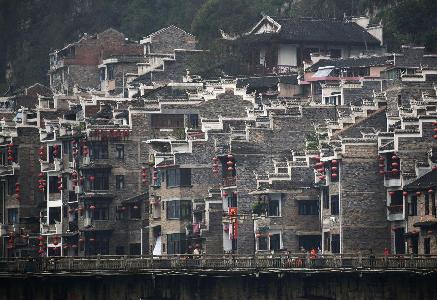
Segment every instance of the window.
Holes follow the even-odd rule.
[[[190,219],[191,217],[191,201],[189,200],[175,200],[171,201],[167,201],[167,206],[166,204],[167,210],[167,219]]]
[[[134,206],[130,206],[130,219],[141,219],[141,214],[140,205],[141,207],[140,203],[136,203],[136,209],[134,204]]]
[[[48,187],[49,189],[49,193],[58,193],[58,177],[56,176],[49,176],[49,183]]]
[[[299,237],[299,249],[303,249],[302,248],[306,250],[316,249],[320,247],[321,237],[322,236],[316,235],[302,235],[300,236]]]
[[[329,209],[329,188],[323,188],[322,193],[322,198],[323,208],[325,209]]]
[[[116,190],[123,190],[125,186],[124,183],[124,175],[116,175]]]
[[[114,78],[114,65],[110,64],[106,66],[108,67],[107,68],[108,80],[113,80]]]
[[[412,195],[410,196],[409,211],[409,215],[412,216],[417,216],[417,197],[416,195]]]
[[[116,158],[119,159],[124,159],[124,144],[116,144]]]
[[[110,173],[109,170],[97,170],[93,173],[87,175],[89,179],[89,176],[94,176],[94,181],[90,183],[88,179],[88,181],[90,190],[109,190],[109,177]]]
[[[100,81],[104,81],[106,79],[105,68],[101,68],[100,67],[99,72]]]
[[[108,159],[108,143],[106,142],[91,142],[90,145],[89,150],[90,148],[90,158],[93,159]]]
[[[430,238],[424,238],[424,254],[430,254]]]
[[[339,196],[337,195],[332,195],[331,198],[331,215],[339,215]]]
[[[117,246],[115,252],[116,255],[125,255],[125,251],[124,246]]]
[[[280,216],[280,200],[278,199],[270,199],[268,203],[268,216]]]
[[[258,250],[268,250],[268,237],[266,236],[262,236],[258,238]]]
[[[134,243],[129,245],[129,254],[132,255],[141,255],[141,244],[139,243]]]
[[[331,250],[331,252],[335,254],[336,253],[340,253],[340,235],[338,234],[332,234],[331,245],[332,252]]]
[[[186,252],[186,237],[184,233],[175,233],[173,234],[167,234],[167,254],[182,254]]]
[[[11,208],[7,210],[8,214],[8,224],[10,225],[18,223],[18,208]]]
[[[424,200],[425,215],[429,215],[430,214],[429,205],[429,194],[427,193],[425,193],[425,202]]]
[[[298,209],[299,215],[318,215],[319,213],[318,201],[316,200],[309,200],[305,201],[298,201]]]
[[[109,209],[108,207],[96,206],[96,207],[93,211],[93,219],[96,220],[108,220],[109,218]]]
[[[276,250],[274,251],[280,250],[281,246],[280,245],[280,241],[281,237],[280,234],[273,234],[270,238],[270,250]]]
[[[191,184],[191,169],[190,169],[184,168],[186,169],[168,169],[166,172],[166,177],[167,187],[188,186],[192,185]]]
[[[198,114],[189,114],[188,116],[189,122],[189,126],[190,124],[191,128],[198,128],[199,122],[198,118]]]
[[[151,124],[152,128],[158,129],[163,128],[184,128],[184,115],[182,114],[152,114],[151,117]]]
[[[7,181],[8,195],[12,195],[15,194],[17,178],[14,176],[7,176]]]

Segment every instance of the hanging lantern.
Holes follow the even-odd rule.
[[[85,240],[82,236],[79,240],[80,243],[83,243]]]
[[[230,152],[227,156],[228,160],[232,160],[233,158],[233,156]]]
[[[90,242],[95,242],[95,238],[92,237],[90,238],[89,239]]]
[[[392,158],[392,160],[397,160],[400,158],[396,155],[393,155]]]
[[[380,170],[379,173],[381,175],[385,175],[385,171],[384,170]]]
[[[40,255],[44,253],[44,250],[43,249],[39,249],[38,252]]]
[[[320,161],[320,156],[316,156],[315,158],[314,156],[314,160],[318,162]]]
[[[213,162],[217,162],[218,161],[218,157],[213,157],[212,161],[213,159]]]
[[[89,207],[89,209],[93,210],[97,207],[95,205],[91,204]]]
[[[229,167],[226,169],[230,172],[233,171],[233,167],[229,166],[231,167]]]
[[[316,169],[317,168],[320,168],[324,166],[324,163],[323,162],[319,162],[315,164]]]
[[[394,162],[390,164],[392,165],[391,166],[394,168],[398,168],[399,164],[395,162]]]
[[[92,175],[90,176],[89,177],[89,181],[94,182],[95,178],[96,177]]]
[[[416,194],[416,196],[420,196],[422,193],[419,191],[417,191]]]
[[[382,156],[380,156],[379,159],[380,162],[384,162],[385,160],[386,159]]]
[[[428,192],[429,194],[433,194],[434,192],[434,190],[433,189],[429,189]]]
[[[135,210],[139,208],[136,204],[133,206],[133,210],[134,208]]]
[[[389,195],[393,197],[396,193],[397,192],[391,191],[390,190]]]
[[[337,167],[333,167],[331,168],[333,172],[336,172],[337,171]]]
[[[408,196],[408,192],[404,191],[403,194],[404,197],[407,197]]]
[[[394,168],[394,169],[391,170],[392,174],[398,174],[399,172],[399,170]]]
[[[59,244],[58,240],[56,239],[53,240],[53,245],[55,245],[55,246]]]
[[[45,238],[43,236],[39,236],[38,235],[37,240],[41,241]]]
[[[228,166],[232,167],[234,163],[233,162],[229,160],[227,163],[227,167]]]
[[[332,173],[334,174],[331,174],[331,178],[334,179],[336,179],[338,175],[336,173]]]
[[[337,160],[333,159],[335,160],[332,160],[331,164],[333,165],[337,165]]]
[[[228,194],[225,190],[223,193],[223,197],[228,197]]]
[[[432,168],[433,172],[435,170],[437,170],[437,165],[434,165]]]
[[[437,121],[434,121],[432,124],[435,126],[437,126]]]
[[[212,172],[215,174],[218,174],[219,172],[219,170],[215,169],[214,168]]]
[[[257,238],[255,239],[259,239],[261,236],[261,234],[260,233],[256,233],[255,237]]]
[[[325,170],[323,169],[325,168],[321,168],[317,169],[317,173],[318,172],[323,174]]]
[[[121,209],[121,211],[126,211],[126,207],[124,206],[122,206]]]
[[[320,181],[321,180],[325,180],[326,176],[324,175],[320,175],[322,176],[319,176]]]
[[[234,195],[236,197],[238,194],[237,190],[236,192],[235,190],[233,193],[233,197]]]

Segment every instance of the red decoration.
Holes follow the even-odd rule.
[[[223,193],[223,197],[228,197],[228,194],[225,190]]]
[[[93,210],[97,207],[96,206],[92,204],[92,205],[89,206],[89,209]]]
[[[428,192],[429,194],[433,194],[434,192],[434,190],[433,189],[429,189]]]
[[[333,165],[337,165],[337,160],[332,160],[331,164]]]
[[[408,196],[408,192],[404,191],[403,194],[404,197],[407,197]]]
[[[396,193],[397,192],[391,191],[389,193],[390,196],[394,196]]]
[[[335,173],[333,173],[332,175],[331,173],[331,178],[334,179],[335,179],[339,176]]]
[[[93,182],[95,180],[95,176],[89,176],[89,181]]]
[[[416,194],[418,196],[420,196],[422,193],[419,191],[417,191]]]

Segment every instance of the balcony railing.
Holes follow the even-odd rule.
[[[378,271],[386,271],[399,270],[415,272],[426,272],[437,269],[437,256],[412,256],[368,257],[364,258],[356,255],[338,255],[320,256],[313,258],[309,257],[304,254],[290,254],[288,255],[251,256],[222,255],[210,256],[177,255],[173,256],[113,256],[81,257],[53,257],[23,258],[6,258],[0,259],[0,273],[7,274],[37,273],[80,272],[94,272],[109,271],[114,273],[179,270],[198,272],[243,272],[250,273],[262,271],[267,272],[285,271],[294,272],[314,272],[314,270],[334,270],[348,272],[354,271],[362,273],[363,269]]]

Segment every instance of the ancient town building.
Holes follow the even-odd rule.
[[[3,256],[37,255],[50,256],[128,255],[217,254],[229,253],[248,254],[286,251],[299,252],[319,248],[322,253],[383,253],[386,248],[396,254],[435,254],[436,220],[435,193],[437,106],[435,79],[437,60],[419,47],[403,47],[402,53],[384,54],[379,26],[373,27],[364,19],[346,21],[283,20],[265,17],[250,32],[236,37],[224,36],[229,40],[247,43],[253,51],[253,72],[246,76],[204,78],[192,72],[193,62],[206,53],[197,49],[196,37],[172,25],[147,36],[139,43],[131,42],[113,28],[96,35],[85,35],[81,40],[51,54],[50,90],[37,84],[19,94],[0,98],[2,166],[0,175]],[[257,64],[270,71],[268,75],[259,75]],[[314,29],[329,30],[332,34],[316,34]],[[302,36],[300,29],[308,29],[311,34]],[[300,74],[294,72],[297,67],[306,67]]]

